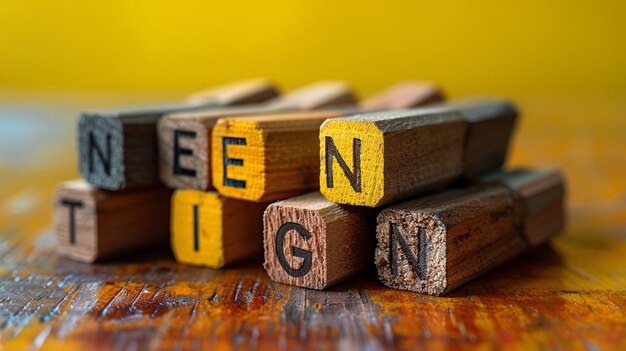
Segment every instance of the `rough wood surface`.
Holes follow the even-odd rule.
[[[14,142],[0,139],[0,259],[0,343],[5,350],[88,350],[97,345],[102,349],[138,350],[261,349],[282,351],[312,349],[417,350],[421,349],[626,350],[624,315],[626,310],[626,205],[624,141],[626,98],[530,98],[518,100],[524,114],[510,157],[510,164],[563,168],[568,184],[567,221],[565,232],[550,242],[440,298],[384,287],[373,270],[322,291],[312,290],[273,282],[262,268],[262,259],[215,270],[178,264],[168,252],[134,254],[118,261],[87,265],[55,256],[55,238],[51,226],[52,189],[60,180],[76,178],[72,116],[89,106],[112,104],[111,100],[84,94],[53,98],[41,95],[9,96],[0,94],[0,131],[21,122],[31,127]],[[41,128],[50,132],[42,137]]]
[[[172,209],[170,225],[171,247],[177,261],[181,263],[219,268],[232,263],[262,255],[262,216],[267,204],[244,201],[224,197],[216,192],[186,189],[176,190],[172,198]]]
[[[463,178],[472,179],[486,172],[504,166],[512,134],[517,121],[518,112],[515,106],[506,100],[482,98],[474,98],[455,101],[447,105],[460,111],[467,122],[467,128],[463,153]]]
[[[125,254],[130,254],[167,243],[168,233],[169,199],[171,191],[161,187],[132,191],[110,192],[96,189],[82,180],[76,180],[63,183],[57,189],[54,204],[54,226],[57,242],[57,253],[63,256],[86,262],[108,259]],[[124,234],[131,231],[132,235]]]
[[[329,200],[339,203],[374,207],[413,196],[420,192],[448,184],[455,180],[462,172],[462,153],[466,126],[462,116],[457,112],[444,108],[426,108],[412,110],[379,112],[327,120],[321,127],[319,136],[321,159],[321,168],[319,179],[321,192]]]
[[[322,194],[330,200],[337,203],[375,207],[398,201],[451,184],[463,175],[470,178],[502,166],[507,153],[508,143],[514,124],[516,115],[511,103],[498,100],[477,100],[456,102],[409,110],[376,112],[332,119],[325,122],[320,129],[320,150],[321,156],[320,187]]]
[[[409,81],[402,81],[386,89],[379,93],[364,99],[359,105],[362,109],[367,110],[402,109],[421,106],[437,102],[444,100],[444,95],[440,88],[435,84],[431,82]]]
[[[90,111],[81,113],[78,125],[77,146],[79,158],[79,169],[82,177],[95,186],[109,190],[115,190],[155,185],[159,183],[156,125],[159,118],[167,113],[202,110],[208,108],[264,101],[278,94],[272,84],[266,81],[245,81],[214,88],[209,92],[204,93],[203,98],[195,101],[165,106],[154,106],[121,110]]]
[[[516,171],[499,173],[489,185],[474,185],[464,189],[454,189],[395,205],[385,209],[378,215],[376,256],[375,261],[379,277],[384,284],[394,288],[435,295],[442,295],[491,270],[519,255],[530,248],[530,237],[535,247],[542,243],[562,229],[564,215],[563,208],[563,186],[561,174],[555,171]],[[534,225],[540,217],[542,228]]]
[[[282,112],[316,109],[336,105],[342,105],[355,102],[354,96],[347,84],[339,81],[324,81],[311,84],[260,104],[187,113],[176,113],[164,116],[158,123],[157,127],[159,148],[159,165],[160,179],[168,186],[174,188],[189,188],[201,190],[214,189],[211,179],[211,137],[213,128],[220,118],[264,114],[274,114]]]
[[[272,280],[283,283],[315,289],[324,289],[372,267],[375,230],[374,214],[367,208],[339,205],[326,200],[319,192],[313,192],[274,203],[268,207],[263,216],[263,234],[265,263],[264,267]]]
[[[347,112],[337,111],[312,111],[273,115],[268,115],[220,119],[213,129],[212,150],[212,168],[213,184],[218,191],[226,196],[253,201],[269,201],[287,198],[318,188],[319,160],[318,139],[319,127],[326,119],[344,115]]]

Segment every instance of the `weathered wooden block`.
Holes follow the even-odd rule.
[[[321,171],[319,181],[322,194],[329,200],[337,203],[375,207],[406,198],[424,191],[450,184],[462,173],[463,146],[466,127],[462,114],[448,108],[423,108],[411,110],[378,112],[330,119],[323,123],[320,130]]]
[[[283,283],[315,289],[323,289],[348,278],[370,267],[373,254],[375,227],[373,210],[368,208],[339,205],[326,200],[318,191],[274,203],[269,206],[263,215],[265,268],[271,279]]]
[[[205,93],[203,102],[186,102],[178,105],[160,106],[122,110],[86,112],[81,115],[78,124],[78,149],[80,173],[85,180],[100,188],[112,190],[154,185],[159,183],[156,126],[156,122],[162,115],[175,112],[202,110],[213,107],[263,101],[277,95],[275,88],[270,82],[264,81],[246,82],[219,87],[213,90],[211,94]]]
[[[262,254],[262,224],[263,212],[268,204],[243,201],[224,197],[216,192],[185,189],[176,191],[172,198],[171,237],[171,246],[177,261],[186,264],[205,266],[212,268],[220,268],[228,264]]]
[[[515,116],[510,113],[514,110],[510,104],[496,100],[483,100],[472,102],[460,102],[410,110],[378,112],[330,119],[323,124],[320,130],[321,158],[320,186],[322,194],[330,200],[337,203],[375,207],[404,199],[448,185],[463,175],[470,177],[500,167],[506,155],[507,142],[514,124]]]
[[[178,113],[165,116],[158,123],[160,178],[167,185],[173,188],[189,188],[201,190],[206,190],[214,188],[211,180],[211,136],[213,128],[219,118],[246,116],[264,114],[273,114],[290,111],[314,109],[335,105],[341,105],[354,102],[355,98],[350,89],[344,82],[338,82],[325,81],[306,86],[261,104],[251,105],[243,107],[188,113]]]
[[[383,91],[362,101],[359,105],[363,110],[403,109],[421,106],[442,101],[444,100],[444,95],[440,88],[435,84],[431,82],[408,81],[404,81],[398,83]]]
[[[57,241],[56,251],[60,255],[84,262],[93,262],[118,256],[122,254],[145,250],[155,246],[166,244],[168,239],[169,200],[171,191],[162,187],[115,192],[99,190],[81,180],[61,183],[56,192],[54,207],[54,225]]]
[[[517,256],[535,245],[544,242],[563,227],[563,184],[561,175],[557,172],[527,172],[505,172],[491,178],[488,183],[476,184],[464,189],[455,189],[409,201],[384,209],[377,217],[377,245],[375,253],[375,262],[380,280],[389,287],[434,295],[442,295]],[[543,228],[537,225],[539,217],[543,222]]]
[[[213,184],[218,191],[228,197],[260,202],[282,199],[307,192],[319,187],[318,175],[319,167],[318,135],[320,126],[326,119],[344,115],[342,111],[320,111],[318,112],[299,112],[284,114],[229,118],[220,119],[213,129],[212,142]]]

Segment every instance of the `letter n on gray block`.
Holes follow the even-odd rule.
[[[92,115],[87,113],[80,116],[78,127],[78,146],[79,168],[81,176],[91,184],[97,187],[110,190],[118,190],[124,187],[126,182],[125,176],[124,157],[124,127],[122,121],[117,118],[98,115]]]

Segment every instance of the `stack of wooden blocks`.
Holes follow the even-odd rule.
[[[277,88],[265,79],[234,83],[196,94],[178,105],[118,111],[82,113],[78,125],[79,170],[84,179],[62,183],[56,193],[54,215],[58,254],[89,263],[126,255],[169,243],[178,262],[215,268],[265,254],[264,268],[274,281],[321,290],[355,275],[375,265],[381,282],[390,287],[439,296],[547,241],[562,228],[564,219],[564,179],[558,170],[502,170],[518,115],[516,107],[506,100],[482,98],[445,102],[437,85],[425,82],[402,82],[359,103],[345,82],[324,81],[279,96]]]

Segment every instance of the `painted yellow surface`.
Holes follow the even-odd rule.
[[[333,202],[375,207],[384,195],[384,138],[382,133],[372,122],[364,121],[336,120],[328,120],[320,127],[320,190],[325,197]],[[326,137],[332,138],[339,153],[353,174],[355,170],[353,162],[354,138],[361,139],[360,167],[361,171],[361,191],[359,192],[352,186],[349,179],[340,167],[336,157],[332,158],[333,187],[329,188],[327,182],[326,153]]]
[[[275,79],[287,90],[323,78],[349,80],[363,96],[403,79],[429,79],[441,83],[450,97],[468,94],[499,94],[517,99],[554,93],[597,95],[626,90],[626,20],[626,2],[620,0],[592,1],[575,0],[504,2],[482,0],[470,1],[417,1],[393,0],[384,2],[356,0],[338,1],[323,0],[309,1],[270,0],[266,1],[187,0],[181,1],[150,0],[85,2],[73,0],[5,0],[0,3],[0,88],[51,88],[97,90],[110,89],[174,89],[191,91],[242,78],[265,76]]]
[[[222,199],[216,192],[185,189],[176,191],[172,197],[171,232],[171,246],[177,261],[185,264],[205,266],[212,268],[219,268],[225,265],[223,243],[222,218],[223,204]],[[194,244],[194,205],[198,205],[198,240],[199,246],[196,252]]]
[[[265,188],[265,142],[257,121],[230,119],[222,119],[213,127],[211,154],[213,186],[223,195],[234,198],[255,201],[263,195]],[[227,144],[225,156],[223,147],[224,138],[245,138],[245,145]],[[226,185],[224,179],[224,171],[228,178],[245,182],[245,187],[238,187]],[[243,165],[224,165],[224,156],[230,159],[239,159],[243,161]]]

